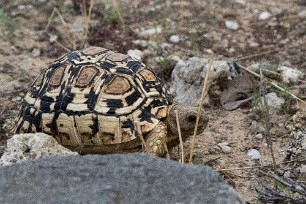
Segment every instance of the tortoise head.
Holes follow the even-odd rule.
[[[172,135],[178,135],[178,130],[177,126],[176,113],[177,112],[179,120],[179,123],[183,139],[187,139],[189,135],[193,135],[196,123],[197,115],[197,108],[195,107],[186,106],[184,105],[175,104],[169,107],[170,108],[167,117],[167,121],[168,127]],[[208,118],[204,113],[205,112],[201,109],[199,113],[199,122],[197,132],[198,134],[202,132],[206,127],[209,119]]]

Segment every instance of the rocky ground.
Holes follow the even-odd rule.
[[[305,73],[306,67],[306,2],[302,0],[267,1],[261,0],[234,0],[224,1],[220,0],[166,1],[110,1],[96,0],[86,35],[87,20],[82,13],[82,1],[75,0],[57,1],[35,0],[11,1],[5,0],[0,3],[0,128],[0,140],[1,146],[5,145],[7,139],[11,135],[10,130],[14,124],[22,98],[34,78],[53,61],[68,51],[91,45],[100,46],[139,57],[156,72],[170,87],[173,80],[171,74],[178,61],[195,57],[218,60],[235,61],[245,67],[258,67],[276,72],[282,65]],[[205,133],[198,136],[194,156],[194,163],[210,165],[222,174],[226,180],[230,184],[250,203],[256,203],[259,197],[255,189],[261,184],[272,185],[274,181],[258,173],[260,169],[266,172],[272,169],[271,150],[264,139],[268,132],[272,139],[273,153],[277,164],[276,173],[281,176],[288,174],[294,175],[287,163],[283,164],[289,145],[294,139],[293,129],[304,129],[304,114],[298,115],[303,109],[303,103],[291,99],[280,91],[267,87],[270,92],[274,91],[285,100],[281,110],[270,111],[266,117],[265,112],[255,110],[259,104],[257,99],[261,92],[260,85],[255,89],[253,102],[232,111],[224,110],[219,101],[222,84],[209,91],[210,103],[205,104],[205,110],[210,117],[210,121]],[[303,77],[299,81],[287,83],[284,87],[302,98],[305,87],[301,86],[305,82]],[[188,158],[190,141],[186,141],[186,159]],[[281,81],[279,75],[273,73],[274,80]],[[270,129],[265,125],[269,119],[272,125]],[[172,159],[178,159],[175,153]],[[55,15],[51,16],[52,11]]]

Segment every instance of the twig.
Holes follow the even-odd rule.
[[[89,22],[90,24],[90,22],[92,11],[95,1],[96,0],[91,0],[90,2],[90,6],[88,11],[88,15],[86,11],[86,5],[85,0],[83,0],[83,13],[85,21],[84,28],[83,45],[84,47],[87,42],[88,38]]]
[[[195,146],[196,139],[198,126],[199,124],[200,114],[201,108],[202,110],[202,105],[204,101],[205,97],[205,92],[209,75],[212,65],[213,60],[211,59],[209,59],[208,69],[207,69],[205,78],[202,90],[200,102],[198,105],[196,120],[195,128],[194,130],[193,139],[191,145],[190,152],[189,163],[192,164],[192,159]]]
[[[279,51],[276,49],[272,49],[274,50],[270,50],[258,53],[253,54],[243,57],[239,57],[235,59],[235,61],[239,61],[252,58],[264,55],[270,54]]]
[[[303,103],[304,104],[306,104],[306,102],[300,98],[298,97],[286,90],[277,85],[276,82],[263,77],[264,80],[268,81],[271,85],[287,94],[288,94],[294,98],[295,99]],[[259,78],[260,78],[260,75],[248,69],[240,64],[239,63],[239,67],[240,67],[246,71]]]
[[[64,20],[58,9],[55,7],[52,12],[48,20],[48,23],[46,27],[45,26],[45,30],[46,32],[49,28],[51,24],[53,18],[56,13],[60,19],[60,21],[61,21],[63,25],[67,26],[67,24]]]
[[[273,145],[270,133],[271,127],[271,123],[270,119],[269,108],[265,94],[266,94],[266,87],[264,79],[262,73],[262,72],[260,69],[261,91],[262,92],[261,94],[263,98],[264,104],[264,109],[266,130],[267,134],[265,134],[265,137],[270,150],[271,155],[273,164],[274,172],[276,172],[276,163],[274,155],[273,146]]]
[[[272,189],[268,187],[264,186],[264,191],[261,191],[256,188],[257,191],[260,195],[260,200],[267,201],[280,201],[283,203],[305,203],[306,201],[306,186],[302,184],[299,184],[295,181],[289,178],[281,178],[273,173],[268,173],[261,171],[259,172],[263,174],[270,177],[281,183],[290,190],[286,193],[284,188],[280,190],[278,189]],[[296,193],[300,194],[300,196],[294,195],[296,196],[292,197],[292,193]],[[289,194],[288,197],[286,194]]]
[[[269,167],[274,165],[275,164],[269,164],[267,165],[258,166],[246,167],[239,167],[235,168],[219,169],[214,170],[216,171],[225,171],[240,170],[254,169],[259,168]],[[290,161],[282,162],[275,165],[277,166],[278,166],[282,164],[285,164],[295,162],[302,162],[306,161],[306,160],[294,160]]]
[[[134,121],[135,126],[136,128],[137,134],[138,134],[141,141],[145,149],[145,152],[148,152],[148,148],[147,147],[141,131],[140,132],[140,127],[138,122],[136,121]]]
[[[64,42],[65,40],[68,46],[72,45],[72,48],[75,49],[75,41],[73,36],[70,35],[74,35],[70,33],[70,29],[68,25],[65,21],[64,19],[57,8],[55,7],[52,12],[48,20],[48,23],[46,27],[45,28],[45,33],[47,33],[49,35],[47,32],[51,24],[53,17],[54,19],[54,17],[56,13],[61,22],[64,26],[65,32],[61,32],[63,33]],[[56,40],[55,41],[56,43],[65,50],[70,52],[70,50]]]
[[[180,126],[178,112],[179,111],[175,110],[176,118],[176,120],[178,132],[180,144],[181,154],[181,163],[184,163],[184,151],[182,138]]]

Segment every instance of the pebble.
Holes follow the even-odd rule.
[[[41,52],[42,51],[38,48],[34,48],[31,53],[33,57],[37,57],[40,56]]]
[[[128,55],[139,60],[141,60],[144,54],[143,52],[137,49],[133,49],[135,50],[129,50],[127,51],[127,55]]]
[[[257,139],[262,139],[263,137],[264,136],[260,133],[258,134],[256,134],[255,137]]]
[[[17,102],[22,100],[22,97],[18,96],[13,98],[12,97],[12,102]]]
[[[261,13],[260,12],[258,19],[261,20],[267,20],[268,19],[273,15],[269,12],[265,11]]]
[[[261,125],[256,122],[257,121],[252,121],[250,128],[251,132],[254,134],[261,134],[263,135],[267,133],[266,129]]]
[[[142,47],[147,47],[148,46],[148,42],[146,40],[142,40],[138,39],[136,40],[135,40],[132,42],[136,45],[140,45]]]
[[[303,10],[300,12],[298,14],[299,17],[306,17],[306,9],[304,10]]]
[[[241,4],[244,5],[246,4],[246,1],[244,0],[235,0],[236,2]]]
[[[267,101],[267,105],[271,108],[275,110],[281,110],[283,105],[284,105],[285,101],[282,97],[278,97],[276,93],[274,92],[272,92],[267,94],[266,93],[265,97]],[[264,105],[264,99],[262,96],[262,101]]]
[[[239,27],[238,22],[235,20],[228,20],[224,22],[226,23],[225,24],[227,28],[233,30],[237,30]]]
[[[170,42],[173,43],[179,43],[180,41],[180,37],[177,35],[171,35],[169,39]]]
[[[146,30],[141,31],[140,34],[141,36],[145,37],[161,33],[162,31],[162,27],[160,26],[156,26],[155,28],[151,28]]]
[[[259,151],[255,149],[250,149],[247,154],[252,160],[260,159],[261,155]]]
[[[218,143],[218,146],[221,148],[222,152],[226,153],[230,153],[231,151],[231,147],[227,146],[230,145],[226,142],[222,142],[224,143]]]
[[[295,83],[298,82],[299,78],[302,78],[303,76],[303,72],[300,71],[296,69],[285,66],[279,66],[281,67],[277,68],[277,71],[281,73],[281,75],[283,82],[288,83],[293,82],[291,83]]]
[[[50,34],[49,37],[49,42],[52,43],[58,40],[58,36],[56,35],[54,35]]]

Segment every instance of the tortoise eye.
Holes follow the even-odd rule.
[[[188,121],[192,123],[195,123],[196,121],[196,115],[189,115],[187,118]]]

